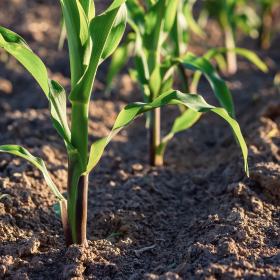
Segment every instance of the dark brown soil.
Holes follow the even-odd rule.
[[[225,77],[234,99],[237,117],[249,148],[250,179],[245,176],[241,153],[235,142],[230,129],[225,122],[212,113],[204,114],[198,123],[186,131],[176,135],[167,148],[164,167],[152,168],[147,165],[147,144],[144,117],[138,118],[118,135],[106,149],[100,162],[90,175],[88,222],[88,237],[90,249],[76,246],[65,249],[61,220],[51,208],[56,201],[37,169],[22,159],[5,154],[0,154],[0,192],[11,195],[0,201],[0,279],[90,279],[115,280],[232,279],[280,279],[280,203],[280,151],[280,98],[279,89],[273,87],[273,78],[280,64],[279,37],[268,51],[260,51],[255,48],[256,42],[244,38],[238,45],[254,48],[257,53],[270,66],[270,73],[263,74],[245,60],[239,59],[239,72],[231,77]],[[0,144],[20,144],[45,161],[52,178],[62,193],[66,195],[67,157],[63,142],[55,130],[49,117],[47,100],[32,77],[13,58],[7,57],[4,51],[0,48]],[[70,91],[70,76],[66,42],[63,52],[57,51],[60,12],[58,0],[0,0],[0,25],[13,30],[23,36],[48,67],[49,75]],[[124,70],[120,76],[109,102],[104,96],[104,86],[108,61],[100,67],[94,87],[94,95],[90,105],[89,144],[108,134],[114,123],[118,112],[129,102],[141,100],[141,94]],[[162,136],[167,133],[179,111],[176,106],[162,109]],[[222,37],[217,26],[213,23],[208,26],[209,45],[221,45]],[[202,79],[199,90],[210,104],[218,105],[206,81]],[[97,12],[104,10],[111,1],[97,1]],[[191,51],[198,54],[204,50],[192,45]]]

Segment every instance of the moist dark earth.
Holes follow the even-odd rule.
[[[192,128],[176,135],[166,149],[164,167],[152,167],[148,165],[147,143],[144,117],[138,118],[108,145],[100,162],[90,175],[88,221],[89,250],[79,246],[65,247],[61,221],[51,206],[57,201],[45,184],[42,174],[34,167],[22,159],[6,154],[0,154],[0,194],[10,194],[0,201],[0,279],[75,279],[130,280],[221,279],[280,279],[280,206],[279,202],[280,188],[280,132],[280,89],[273,85],[273,79],[280,66],[280,38],[276,37],[269,50],[258,50],[256,41],[239,36],[238,46],[249,48],[257,53],[269,66],[269,73],[263,73],[246,60],[238,58],[238,73],[230,77],[223,76],[233,96],[237,118],[248,146],[250,177],[246,176],[241,152],[227,123],[211,112],[205,114]],[[49,117],[47,100],[37,83],[17,61],[0,49],[0,144],[20,144],[45,161],[53,180],[61,192],[66,195],[67,155],[64,144],[55,130]],[[67,41],[62,51],[58,51],[60,9],[58,0],[0,0],[0,25],[16,32],[25,38],[33,50],[46,64],[49,76],[70,91],[70,76]],[[89,115],[89,144],[108,135],[120,110],[128,103],[142,101],[139,89],[129,78],[126,67],[117,78],[110,98],[106,98],[104,92],[108,61],[100,66],[94,86]],[[205,51],[200,45],[222,46],[223,36],[215,22],[211,20],[206,29],[207,39],[202,41],[194,36],[189,50],[199,56]],[[179,112],[178,108],[170,106],[162,109],[162,136],[167,134]],[[219,105],[206,80],[202,79],[198,90],[211,105]],[[112,1],[96,1],[97,13],[104,11]]]

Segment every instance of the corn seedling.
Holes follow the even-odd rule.
[[[59,201],[54,207],[55,211],[61,216],[66,245],[77,244],[87,245],[86,233],[87,215],[88,175],[99,161],[106,146],[122,128],[132,122],[134,118],[145,113],[170,104],[178,104],[186,106],[194,114],[211,111],[219,115],[229,123],[240,145],[243,154],[246,173],[248,174],[247,157],[247,148],[238,124],[231,116],[233,116],[232,103],[228,91],[224,90],[225,85],[216,75],[211,65],[204,59],[197,59],[189,54],[182,59],[176,59],[166,58],[162,64],[157,64],[158,59],[157,46],[166,36],[167,32],[172,26],[173,22],[166,21],[164,27],[158,14],[167,11],[171,13],[173,18],[175,14],[174,1],[160,1],[150,7],[148,18],[149,25],[145,26],[144,30],[145,35],[143,39],[147,48],[144,53],[138,50],[138,55],[145,55],[149,57],[148,61],[140,58],[139,63],[143,63],[143,70],[137,74],[143,82],[143,88],[149,90],[150,94],[146,99],[150,102],[140,103],[133,103],[125,107],[119,114],[110,134],[92,144],[88,158],[88,109],[93,84],[98,66],[116,49],[123,35],[127,19],[126,0],[115,0],[105,12],[95,17],[94,1],[88,0],[60,0],[64,16],[68,40],[70,60],[72,89],[69,96],[72,107],[71,116],[71,129],[68,125],[66,111],[66,94],[63,88],[54,80],[48,79],[45,65],[32,51],[24,39],[10,30],[0,27],[0,46],[16,58],[34,77],[41,87],[49,101],[50,116],[54,126],[64,140],[69,159],[68,166],[67,199],[60,193],[51,178],[43,161],[33,156],[23,147],[16,145],[0,145],[0,152],[6,152],[23,158],[34,164],[43,174],[47,185]],[[199,95],[185,94],[175,90],[166,91],[162,90],[170,78],[164,79],[171,65],[176,65],[181,63],[188,65],[192,69],[196,69],[206,65],[208,77],[221,95],[230,114],[224,109],[211,106]],[[142,47],[142,38],[136,25],[136,47]],[[154,75],[153,83],[148,84],[148,75]],[[149,73],[148,69],[154,69],[153,73]],[[139,29],[144,27],[139,25]],[[157,38],[156,43],[153,38]],[[158,94],[159,90],[162,94]]]
[[[280,20],[280,1],[278,0],[258,0],[257,3],[259,4],[260,12],[261,24],[259,30],[259,46],[265,49],[269,48],[276,32],[279,28]]]
[[[173,86],[173,70],[177,69],[181,82],[182,89],[186,93],[190,92],[187,78],[185,74],[185,68],[194,71],[199,71],[194,78],[196,78],[191,85],[191,93],[196,92],[196,88],[200,77],[198,73],[203,73],[209,81],[213,88],[214,92],[222,105],[229,113],[232,118],[234,118],[234,111],[231,96],[225,84],[219,77],[214,68],[208,60],[214,57],[220,57],[222,53],[229,51],[226,48],[209,51],[203,58],[197,58],[188,52],[186,55],[189,39],[189,31],[188,26],[192,26],[192,30],[201,36],[206,36],[203,32],[196,24],[192,16],[191,11],[194,2],[182,0],[172,1],[159,0],[152,5],[148,5],[147,13],[137,0],[127,0],[128,12],[128,21],[134,31],[128,35],[123,45],[118,48],[112,58],[109,70],[107,82],[107,89],[109,88],[114,76],[118,73],[125,63],[130,55],[134,55],[135,59],[135,66],[136,70],[130,70],[131,77],[138,82],[142,92],[145,102],[151,102]],[[172,130],[161,141],[160,136],[160,113],[159,109],[147,115],[147,124],[149,139],[149,161],[151,165],[162,165],[166,146],[175,134],[192,126],[199,119],[200,114],[191,110],[185,110],[180,106],[182,115],[175,120]],[[232,50],[248,58],[264,70],[266,67],[262,61],[253,53],[247,50],[234,48],[236,49]],[[166,55],[162,62],[161,54]]]
[[[251,7],[247,4],[245,0],[205,0],[205,8],[208,14],[209,15],[217,19],[220,26],[223,31],[225,38],[225,48],[230,50],[235,49],[236,45],[236,37],[235,39],[236,28],[238,27],[244,32],[254,38],[258,38],[258,32],[257,30],[260,24],[260,19]],[[236,53],[233,51],[227,51],[227,62],[228,68],[227,72],[230,74],[234,74],[237,70],[237,62]]]

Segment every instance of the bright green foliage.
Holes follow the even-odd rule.
[[[234,34],[234,32],[238,26],[242,31],[256,39],[258,33],[257,29],[260,24],[260,19],[253,9],[249,6],[247,1],[243,0],[205,0],[205,8],[211,16],[215,17],[218,21],[221,28],[225,31],[229,26]]]
[[[238,55],[239,55],[243,56],[251,62],[255,64],[258,68],[264,72],[268,72],[268,69],[265,63],[259,59],[259,57],[254,53],[248,50],[241,48],[237,48],[237,47],[231,50]],[[208,60],[212,59],[214,57],[218,57],[216,56],[229,51],[225,48],[216,48],[218,49],[213,49],[208,51],[203,57]],[[192,93],[196,93],[198,84],[199,81],[201,76],[201,72],[197,71],[196,71],[193,78],[192,83],[190,88]]]
[[[258,16],[245,0],[205,0],[205,8],[208,14],[217,19],[218,22],[225,35],[225,47],[230,50],[234,49],[236,45],[236,40],[235,36],[236,28],[238,27],[243,30],[243,32],[250,35],[251,37],[256,38],[258,37],[258,28],[260,25],[260,19]],[[234,51],[230,51],[227,53],[228,73],[233,75],[237,69],[237,64],[236,55]]]
[[[182,93],[174,90],[166,92],[161,95],[154,101],[150,103],[134,103],[127,106],[121,111],[110,134],[106,137],[94,143],[91,148],[90,156],[87,171],[88,173],[97,164],[105,147],[109,142],[122,128],[130,123],[135,117],[158,107],[177,104],[182,104],[189,108],[187,111],[190,121],[198,117],[202,112],[211,111],[219,115],[223,118],[230,124],[241,147],[243,154],[246,173],[249,176],[247,162],[247,147],[240,130],[238,123],[230,117],[226,110],[222,108],[216,108],[210,105],[199,95]],[[189,125],[185,118],[179,118],[177,119],[170,133],[175,133],[184,129]]]
[[[189,39],[189,29],[202,37],[206,36],[196,23],[192,15],[192,10],[195,0],[163,1],[158,1],[153,5],[149,5],[146,14],[144,9],[137,0],[127,0],[129,23],[134,30],[136,39],[131,43],[130,48],[134,45],[135,70],[130,70],[131,77],[138,82],[143,94],[144,102],[149,103],[153,101],[159,96],[173,87],[173,81],[174,71],[178,71],[182,87],[185,93],[190,92],[185,70],[199,71],[191,87],[192,93],[196,91],[197,84],[200,73],[204,74],[210,83],[216,96],[222,105],[228,112],[231,117],[234,118],[234,107],[230,93],[224,81],[220,79],[212,64],[207,61],[214,56],[221,66],[225,65],[223,58],[222,53],[228,51],[228,49],[211,50],[211,55],[206,55],[202,58],[196,58],[191,54],[186,52]],[[186,112],[175,121],[176,125],[173,129],[158,145],[155,157],[160,158],[158,162],[162,162],[163,153],[168,142],[174,135],[174,134],[190,127],[199,119],[200,114]],[[127,51],[127,42],[124,45],[118,48],[112,58],[109,75],[107,81],[107,91],[115,74],[122,68],[132,51]],[[233,51],[246,57],[263,69],[267,68],[254,53],[243,49],[236,49],[230,51]],[[152,114],[147,114],[147,126],[151,131],[154,130],[153,125],[154,120]],[[167,54],[162,62],[160,54]],[[118,51],[125,55],[118,57]],[[185,110],[180,106],[181,112]],[[180,123],[184,123],[184,125],[177,126]],[[154,164],[152,159],[150,157],[150,162]]]
[[[130,35],[126,45],[134,44],[137,69],[134,73],[143,89],[146,103],[134,103],[124,108],[120,113],[110,134],[92,145],[88,160],[88,111],[91,92],[98,66],[115,51],[123,35],[127,19],[126,0],[115,0],[105,12],[95,17],[94,4],[92,0],[60,0],[67,32],[71,69],[71,80],[72,90],[69,96],[72,105],[71,122],[71,129],[68,125],[66,110],[66,95],[64,89],[55,81],[48,79],[46,69],[43,63],[32,51],[25,41],[18,35],[4,28],[0,27],[0,46],[20,61],[23,65],[34,77],[40,85],[49,101],[50,115],[52,122],[64,141],[69,158],[68,167],[67,201],[61,194],[53,182],[42,160],[33,156],[22,147],[15,145],[8,145],[0,146],[0,152],[6,152],[22,157],[35,165],[43,174],[48,186],[59,201],[55,206],[55,210],[61,217],[67,246],[73,243],[87,245],[86,234],[88,173],[98,163],[105,147],[122,128],[127,125],[137,116],[163,106],[174,104],[184,105],[188,108],[182,116],[176,120],[169,136],[192,125],[202,112],[211,111],[219,115],[229,123],[242,149],[245,165],[245,169],[248,175],[247,158],[247,148],[237,123],[234,119],[232,100],[224,82],[219,78],[212,65],[204,58],[197,58],[190,54],[176,58],[167,57],[161,64],[159,57],[160,49],[172,28],[176,16],[178,0],[171,0],[147,1],[148,11],[146,17],[143,9],[133,0],[128,0],[129,21],[136,35]],[[173,81],[172,68],[180,64],[193,71],[198,70],[203,72],[211,84],[216,95],[225,109],[214,107],[206,103],[204,99],[198,95],[185,94],[178,91],[170,90]],[[125,58],[123,50],[118,52]],[[112,73],[116,73],[116,69],[111,69]]]
[[[87,146],[88,130],[87,125],[88,107],[91,91],[95,76],[98,67],[107,57],[113,53],[120,41],[124,31],[126,23],[126,11],[125,0],[115,0],[106,12],[96,17],[95,16],[94,2],[91,0],[61,0],[61,4],[67,32],[71,66],[71,75],[72,91],[70,94],[70,100],[72,103],[72,125],[70,130],[67,122],[66,107],[66,95],[64,89],[55,81],[48,79],[46,68],[42,62],[32,51],[25,41],[18,35],[11,31],[4,28],[0,27],[0,46],[20,61],[23,65],[35,78],[45,93],[50,103],[50,113],[53,124],[65,142],[69,158],[68,195],[68,217],[65,218],[65,203],[60,204],[64,209],[62,217],[64,226],[70,223],[71,243],[76,243],[87,244],[84,237],[80,238],[80,234],[77,229],[81,229],[81,225],[79,219],[86,223],[86,208],[82,211],[78,208],[80,197],[78,184],[84,178],[87,164]],[[42,160],[34,157],[27,151],[23,148],[15,145],[0,146],[0,152],[7,152],[25,158],[41,170],[50,189],[60,201],[66,201],[54,184],[50,177]]]

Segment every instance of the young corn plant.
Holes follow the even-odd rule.
[[[60,0],[65,21],[68,40],[70,60],[72,89],[68,98],[72,104],[71,121],[71,129],[68,125],[66,111],[66,94],[63,88],[54,80],[48,79],[46,68],[41,60],[32,51],[24,39],[10,30],[0,27],[0,46],[16,58],[34,77],[41,87],[49,101],[50,116],[54,126],[64,140],[69,159],[68,164],[67,199],[60,193],[48,172],[44,163],[41,159],[33,156],[23,147],[16,145],[0,145],[0,152],[6,152],[23,158],[34,164],[43,174],[47,185],[59,201],[54,207],[56,212],[61,216],[66,245],[77,244],[88,246],[86,236],[87,214],[88,175],[99,161],[106,146],[119,131],[136,117],[145,113],[170,104],[184,105],[195,114],[200,114],[207,111],[211,111],[219,115],[229,123],[241,147],[244,159],[245,170],[248,176],[247,153],[247,148],[238,124],[232,117],[233,112],[229,110],[230,114],[224,109],[211,106],[199,95],[185,94],[175,90],[164,91],[156,98],[147,98],[148,102],[142,103],[133,103],[125,107],[119,114],[110,134],[92,144],[88,158],[88,109],[93,83],[98,67],[107,57],[113,53],[120,41],[125,29],[127,17],[126,0],[115,0],[105,12],[95,17],[94,1],[90,0]],[[196,69],[205,63],[210,69],[209,76],[215,86],[222,90],[224,83],[212,72],[212,68],[207,64],[203,58],[199,60],[189,54],[183,59],[166,59],[163,64],[156,64],[157,58],[152,49],[156,47],[153,42],[145,55],[149,55],[149,65],[155,65],[154,79],[155,83],[148,85],[148,79],[142,87],[150,91],[151,95],[165,84],[163,74],[169,65],[176,65],[180,63],[188,64],[191,68]],[[159,4],[161,12],[174,6],[171,2],[161,1],[151,7],[152,14],[148,14],[153,25],[145,31],[144,42],[149,41],[159,34],[158,38],[162,38],[170,28],[168,23],[163,29],[157,11]],[[145,74],[149,74],[147,60],[139,60],[144,63],[143,72],[136,74],[146,80]],[[136,44],[139,48],[142,38],[138,32]],[[228,92],[221,91],[226,97],[225,101],[229,99]]]
[[[238,26],[245,34],[249,34],[251,37],[256,38],[258,37],[258,28],[260,24],[260,19],[258,16],[245,0],[205,0],[205,9],[208,14],[209,15],[217,19],[220,26],[223,31],[225,39],[225,48],[232,51],[227,51],[227,62],[228,68],[227,70],[228,74],[234,74],[237,70],[237,62],[236,53],[234,50],[236,45],[236,41],[235,34]]]
[[[269,48],[273,39],[275,34],[279,28],[280,20],[280,15],[279,11],[280,7],[280,1],[278,0],[258,0],[257,2],[259,6],[260,10],[260,14],[261,22],[259,29],[259,46],[264,49],[265,49]]]
[[[192,10],[196,0],[179,0],[173,26],[170,31],[169,37],[163,43],[161,47],[160,54],[163,56],[171,55],[173,57],[181,57],[186,54],[190,37],[190,30],[191,30],[200,37],[205,38],[205,34],[196,22],[192,14]],[[130,32],[127,36],[122,45],[117,48],[112,58],[107,76],[106,87],[106,91],[107,97],[110,93],[112,83],[114,78],[124,66],[129,59],[134,55],[136,36],[136,32]],[[128,0],[127,4],[129,8],[129,14],[131,19],[137,23],[138,21],[136,17],[140,16],[144,11],[141,3],[136,0]],[[183,90],[187,93],[188,91],[188,86],[186,83],[186,75],[182,67],[178,66],[177,70],[179,74]],[[152,2],[146,1],[146,8],[152,7],[150,6],[157,1]],[[138,26],[143,34],[144,31],[144,27],[142,22],[142,26]]]
[[[137,0],[127,0],[128,12],[128,21],[134,31],[129,33],[123,45],[118,48],[112,57],[107,80],[107,88],[109,88],[114,77],[118,73],[125,63],[130,55],[134,55],[135,61],[135,70],[130,69],[130,73],[133,79],[137,81],[142,91],[145,102],[151,102],[160,96],[166,91],[172,88],[173,82],[174,70],[177,69],[181,81],[181,85],[185,93],[190,93],[188,79],[185,73],[185,68],[194,71],[198,71],[195,76],[196,78],[191,85],[191,93],[196,92],[196,88],[200,77],[198,73],[203,73],[209,81],[213,88],[215,94],[224,108],[229,112],[230,116],[234,118],[234,111],[231,96],[224,82],[220,79],[213,66],[208,62],[209,58],[222,56],[221,54],[229,49],[222,48],[207,52],[203,58],[196,58],[191,53],[186,53],[189,39],[189,31],[188,26],[192,26],[192,30],[201,36],[205,36],[203,32],[196,24],[191,14],[191,10],[194,2],[183,0],[170,1],[160,0],[154,3],[147,4],[148,9],[146,13],[144,9]],[[199,119],[200,114],[189,109],[185,110],[185,106],[179,106],[182,115],[175,120],[172,130],[162,139],[160,139],[160,109],[156,110],[147,116],[147,124],[149,143],[149,164],[159,166],[163,164],[163,158],[166,146],[175,134],[192,126]],[[266,70],[264,63],[253,53],[247,50],[236,48],[232,50],[245,56],[264,70]],[[163,61],[161,54],[165,55]]]

